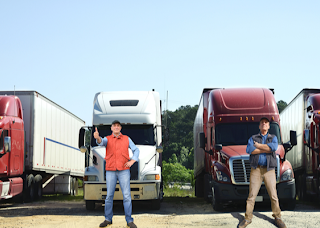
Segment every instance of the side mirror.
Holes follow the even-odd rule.
[[[199,133],[199,136],[200,148],[205,149],[205,141],[206,141],[204,132],[200,132],[202,133]]]
[[[157,145],[156,150],[158,153],[162,153],[163,151],[163,147],[162,146],[158,146]]]
[[[215,144],[215,148],[214,146],[215,150],[219,151],[222,150],[222,144]]]
[[[303,137],[304,145],[309,145],[310,143],[309,131],[307,128],[305,131],[304,129],[304,134],[303,136],[304,138]]]
[[[78,146],[80,149],[81,151],[81,147],[85,146],[84,145],[85,135],[85,129],[83,128],[82,127],[79,131],[79,137]]]
[[[5,137],[4,138],[4,149],[5,153],[10,152],[11,152],[11,137],[7,136]]]
[[[292,131],[291,129],[290,134],[290,140],[291,146],[293,146],[297,145],[297,138],[296,131]]]

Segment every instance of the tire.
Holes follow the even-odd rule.
[[[204,198],[209,204],[211,201],[211,197],[212,197],[211,193],[212,193],[211,187],[209,182],[212,181],[209,179],[211,179],[209,174],[205,174],[204,177]]]
[[[195,196],[198,197],[204,197],[204,178],[202,173],[201,175],[199,175],[195,182]]]
[[[30,202],[34,201],[35,197],[34,186],[35,182],[35,178],[34,178],[33,174],[31,174],[27,176],[26,181],[26,189],[24,199],[25,202]]]
[[[299,200],[303,201],[307,200],[306,191],[306,185],[305,178],[305,174],[301,174],[303,175],[299,175],[298,180],[297,188],[297,192]]]
[[[220,203],[218,199],[216,193],[215,195],[215,190],[213,186],[212,188],[212,206],[215,211],[221,211],[223,208],[222,204]]]
[[[283,204],[283,209],[286,210],[290,211],[294,211],[296,205],[296,201],[295,199],[293,200],[288,201]]]
[[[34,179],[35,179],[34,189],[35,195],[35,199],[39,200],[40,199],[42,198],[42,176],[39,174],[37,174]]]
[[[95,201],[92,201],[88,200],[84,202],[86,202],[86,209],[89,210],[94,210],[95,208]]]
[[[151,201],[151,206],[153,210],[159,210],[160,208],[160,202],[161,202],[160,198],[156,199]]]

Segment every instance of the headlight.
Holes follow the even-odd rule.
[[[160,175],[156,174],[157,175],[153,174],[151,175],[145,175],[144,180],[160,180]]]
[[[219,171],[216,171],[216,176],[218,181],[229,182],[230,182],[230,179],[228,175],[223,172]]]
[[[98,177],[96,176],[88,175],[90,176],[84,176],[84,181],[98,181]]]
[[[289,169],[287,170],[283,173],[281,177],[281,181],[288,181],[293,179],[293,173],[291,169]]]

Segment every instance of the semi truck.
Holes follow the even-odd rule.
[[[288,129],[294,129],[297,133],[297,146],[287,154],[287,159],[291,162],[296,180],[296,191],[299,199],[304,200],[312,197],[312,199],[320,198],[320,163],[319,159],[320,131],[320,89],[310,89],[306,88],[301,90],[280,114],[281,124],[284,131],[283,138],[286,141],[290,136],[286,134]]]
[[[139,159],[130,169],[131,176],[130,180],[131,194],[132,200],[149,200],[154,209],[160,209],[160,202],[163,197],[163,182],[161,173],[162,163],[162,137],[161,114],[161,103],[159,93],[154,91],[129,91],[107,92],[100,92],[95,95],[93,105],[93,121],[91,127],[83,127],[79,133],[79,147],[82,152],[86,152],[89,156],[89,163],[85,170],[84,177],[84,198],[86,205],[86,209],[91,210],[95,209],[95,205],[100,202],[104,203],[107,193],[105,171],[105,162],[106,149],[102,146],[97,146],[96,141],[93,136],[95,127],[97,127],[101,137],[111,135],[111,125],[114,120],[120,121],[122,128],[121,133],[130,137],[135,144],[140,149]],[[121,189],[118,182],[114,196],[114,200],[123,200]],[[85,138],[88,138],[91,142],[88,149],[85,146]],[[90,131],[90,137],[85,137],[87,131]],[[132,152],[129,148],[129,156],[132,157]]]
[[[30,201],[41,198],[43,194],[55,193],[70,194],[75,194],[77,190],[77,178],[82,178],[84,173],[85,163],[85,156],[79,152],[77,145],[79,128],[84,125],[84,121],[39,93],[35,91],[0,91],[0,200],[14,198],[19,202],[24,201]]]
[[[249,154],[246,153],[246,148],[249,138],[253,135],[259,133],[259,122],[262,117],[267,117],[270,121],[270,126],[269,133],[276,135],[279,143],[278,149],[276,150],[277,166],[275,170],[278,195],[281,205],[292,210],[295,206],[295,181],[291,164],[286,158],[286,154],[296,143],[296,136],[294,131],[290,131],[290,142],[284,142],[281,136],[281,132],[279,114],[276,102],[273,94],[273,90],[264,88],[244,88],[212,89],[208,88],[203,90],[200,101],[194,124],[194,165],[195,187],[195,195],[211,202],[214,210],[220,210],[226,205],[233,203],[240,204],[245,202],[249,194],[250,172]],[[263,182],[256,200],[258,202],[271,202],[265,186]]]

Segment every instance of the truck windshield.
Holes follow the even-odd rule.
[[[134,143],[134,144],[139,145],[155,145],[155,138],[154,134],[153,125],[122,125],[122,128],[121,133],[130,137]],[[112,134],[110,125],[104,125],[102,126],[97,126],[99,133],[102,138],[104,137]],[[93,127],[92,134],[91,146],[97,146],[96,141],[93,136],[94,131],[95,127],[94,129]]]
[[[234,145],[247,145],[248,141],[248,140],[252,135],[260,133],[259,132],[259,123],[230,123],[226,124],[220,124],[216,125],[215,132],[215,138],[216,144],[222,144],[223,146]],[[270,123],[270,127],[269,132],[271,134],[276,135],[279,144],[281,144],[280,131],[279,125],[277,123],[273,122],[274,123]]]

